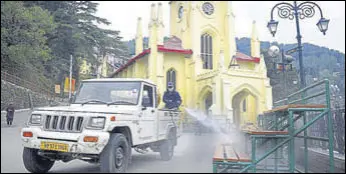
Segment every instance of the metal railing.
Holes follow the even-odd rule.
[[[249,169],[256,169],[256,165],[273,153],[277,156],[276,151],[285,145],[288,145],[288,151],[289,171],[293,173],[296,169],[295,164],[295,138],[303,138],[304,153],[300,155],[304,155],[304,168],[305,172],[308,172],[308,140],[316,140],[323,141],[328,143],[329,157],[329,171],[334,173],[334,142],[333,119],[330,102],[330,97],[329,80],[326,79],[306,87],[286,97],[287,98],[274,103],[274,106],[278,107],[287,108],[282,110],[278,109],[265,113],[264,116],[259,117],[260,126],[265,130],[283,131],[287,129],[287,135],[274,134],[275,137],[279,138],[283,136],[283,140],[279,142],[272,138],[274,142],[274,146],[269,150],[265,151],[264,155],[257,159],[255,156],[256,144],[256,138],[269,139],[272,137],[264,136],[252,135],[252,164],[240,171],[243,172]],[[315,137],[308,134],[308,129],[317,124],[322,119],[327,121],[325,128],[326,137]],[[287,107],[281,107],[288,104],[303,104],[296,108],[291,105]],[[303,120],[299,119],[303,117]],[[300,120],[300,126],[298,126]]]
[[[334,143],[334,149],[340,154],[345,154],[345,108],[338,108],[336,109],[332,109],[331,111],[333,122]],[[318,120],[317,124],[313,125],[310,131],[309,130],[309,134],[314,137],[321,137],[326,138],[327,136],[327,120],[325,119],[320,119],[322,120]],[[309,142],[309,146],[315,148],[325,149],[325,151],[328,147],[326,142],[317,140],[312,140]],[[313,115],[309,115],[309,117],[313,117]]]

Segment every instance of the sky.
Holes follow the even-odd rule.
[[[232,3],[235,16],[235,23],[236,37],[251,37],[252,20],[256,21],[259,38],[262,41],[266,41],[284,43],[296,43],[296,33],[295,20],[291,20],[279,18],[276,12],[274,15],[274,19],[279,21],[278,30],[274,38],[267,29],[267,23],[270,19],[270,13],[272,8],[278,3],[283,1],[231,1],[228,3]],[[117,30],[119,30],[123,40],[129,40],[134,38],[136,33],[137,18],[142,17],[143,32],[144,36],[148,36],[148,26],[150,15],[150,8],[152,3],[156,4],[161,2],[163,7],[164,22],[165,28],[165,35],[169,37],[169,1],[99,1],[97,15],[110,21],[111,25],[101,27]],[[345,53],[345,1],[317,1],[316,3],[321,7],[324,17],[330,20],[328,29],[325,36],[317,28],[316,24],[320,18],[320,15],[316,7],[316,14],[311,18],[306,18],[300,21],[300,26],[303,43],[309,43],[334,49]],[[294,1],[284,1],[290,3]]]

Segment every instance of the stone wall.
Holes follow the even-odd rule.
[[[31,106],[30,97],[28,96],[31,96],[32,103],[33,107],[39,107],[51,105],[58,105],[58,100],[57,99],[53,100],[53,99],[48,97],[47,95],[34,92],[30,90],[13,84],[5,81],[1,79],[1,110],[4,110],[9,103],[13,102],[16,109],[23,109],[30,108]]]

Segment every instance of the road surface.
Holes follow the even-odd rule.
[[[214,148],[214,144],[216,137],[210,134],[199,136],[195,136],[192,134],[184,134],[179,140],[178,145],[175,150],[175,155],[171,161],[161,161],[158,153],[138,154],[137,152],[133,152],[133,163],[129,166],[128,173],[160,173],[158,172],[167,173],[208,173],[212,172],[212,159]],[[15,115],[13,126],[8,127],[2,118],[1,127],[1,173],[15,173],[13,172],[25,173],[29,172],[25,168],[22,161],[22,156],[23,148],[21,144],[20,131],[29,115],[29,112],[22,112]],[[99,172],[99,166],[94,164],[90,164],[79,160],[75,160],[68,163],[59,162],[55,163],[54,167],[49,171],[53,173],[92,173]]]

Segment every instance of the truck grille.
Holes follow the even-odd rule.
[[[84,118],[83,117],[65,116],[55,116],[47,115],[45,120],[44,129],[48,131],[67,132],[80,132],[82,131]]]

